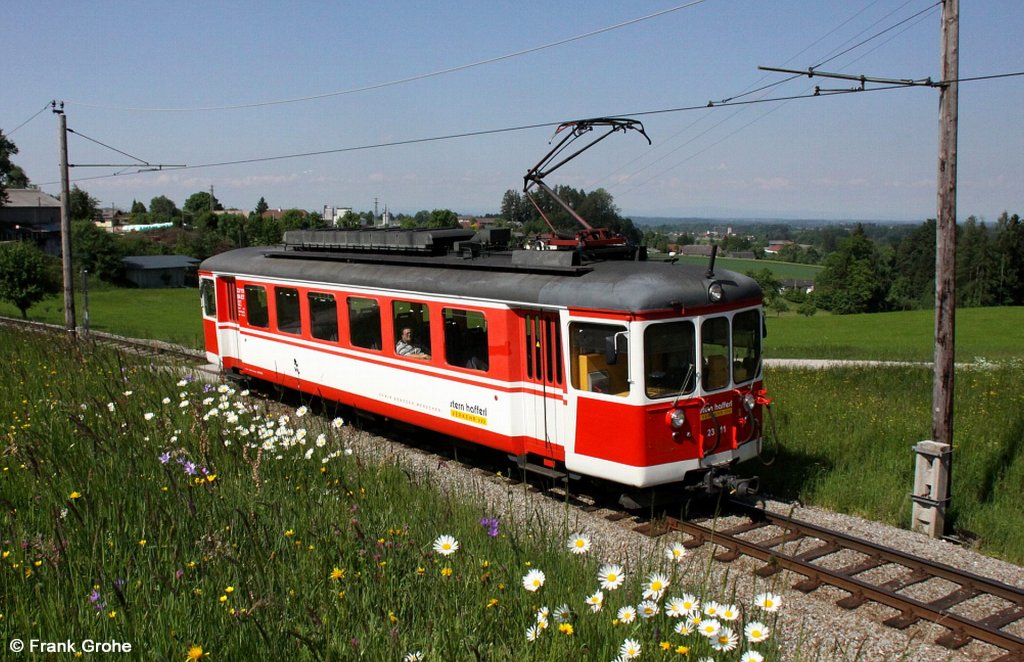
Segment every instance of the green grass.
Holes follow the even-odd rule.
[[[131,337],[163,340],[199,349],[204,344],[198,290],[194,288],[172,288],[148,289],[103,287],[89,290],[89,329]],[[28,310],[30,320],[61,325],[65,324],[63,298],[56,297],[44,300]],[[75,313],[77,326],[83,327],[85,323],[85,310],[80,292],[76,291]],[[20,312],[10,303],[0,301],[0,316],[20,318]]]
[[[816,315],[810,318],[796,315],[768,316],[767,324],[769,335],[765,342],[766,356],[774,358],[864,359],[919,361],[932,361],[934,352],[934,313],[930,310],[841,316],[831,315]],[[979,358],[995,361],[1024,356],[1024,307],[1000,307],[996,308],[965,308],[956,310],[956,361],[972,362]]]
[[[499,516],[480,494],[458,498],[435,489],[430,476],[406,470],[360,434],[299,409],[287,420],[233,389],[177,380],[176,374],[106,348],[0,329],[0,419],[4,441],[0,471],[0,640],[130,642],[137,656],[168,661],[206,653],[211,659],[398,660],[420,650],[428,660],[518,660],[613,659],[626,637],[639,640],[648,659],[665,643],[690,646],[694,656],[712,652],[701,635],[675,635],[668,614],[614,625],[617,608],[638,603],[647,571],[666,571],[672,596],[690,590],[702,598],[740,602],[741,619],[732,623],[742,638],[744,620],[758,618],[776,630],[775,615],[760,611],[726,584],[704,585],[708,567],[688,557],[680,564],[662,556],[623,558],[627,581],[619,590],[605,591],[603,610],[593,613],[584,600],[597,590],[598,557],[567,551],[573,513],[567,504],[563,524],[555,525],[528,510],[521,525],[502,520],[494,537],[479,519]],[[525,637],[541,606],[551,609],[548,628],[532,643]],[[434,551],[434,541],[443,533],[456,537],[460,549],[448,556]],[[526,591],[522,578],[534,568],[547,576],[539,591]],[[562,604],[570,606],[571,635],[561,628],[553,613]],[[775,636],[757,647],[772,661],[781,657]],[[508,485],[508,498],[527,487]]]
[[[763,269],[768,269],[779,279],[814,280],[823,268],[822,266],[769,260],[764,260],[718,257],[715,263],[718,267],[744,274],[750,271],[759,271]],[[709,258],[698,256],[679,256],[679,263],[707,266]]]
[[[914,466],[913,444],[930,437],[932,374],[930,368],[906,367],[813,370],[769,368],[765,382],[775,403],[772,410],[780,444],[775,461],[769,468],[753,464],[745,470],[761,475],[763,491],[779,497],[798,498],[803,502],[904,527],[909,527]],[[958,371],[955,386],[954,439],[951,507],[947,518],[952,530],[977,543],[984,552],[1024,564],[1024,511],[1019,506],[1019,491],[1024,482],[1024,392],[1021,380],[1022,360],[1001,365]]]

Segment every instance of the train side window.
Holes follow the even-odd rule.
[[[265,328],[269,326],[269,314],[267,297],[265,287],[254,285],[245,285],[244,290],[246,309],[246,313],[248,324],[252,326]]]
[[[338,342],[338,325],[337,308],[335,297],[331,294],[316,292],[308,292],[307,299],[309,311],[311,335],[315,338],[333,342]]]
[[[394,336],[393,340],[396,354],[422,359],[429,359],[432,353],[431,346],[429,307],[424,303],[395,300],[392,304],[392,313]],[[402,338],[407,329],[410,333],[411,339]],[[408,345],[412,345],[411,349],[407,349]]]
[[[216,307],[216,302],[214,280],[207,278],[202,278],[200,281],[200,293],[203,315],[207,317],[216,317],[217,312]]]
[[[350,338],[353,346],[376,350],[382,349],[381,315],[378,302],[374,299],[359,297],[348,297],[347,302]]]
[[[443,308],[442,313],[444,325],[444,339],[445,361],[449,365],[483,371],[487,371],[489,367],[489,357],[487,327],[487,321],[483,312],[449,308]]]
[[[715,317],[704,321],[701,327],[702,345],[702,388],[706,391],[721,389],[729,384],[730,377],[729,354],[729,320],[724,317]]]
[[[761,365],[761,316],[759,310],[749,310],[734,315],[732,323],[732,350],[733,378],[736,383],[748,382],[756,377],[760,373]]]
[[[275,287],[276,324],[279,331],[286,333],[298,335],[302,332],[300,307],[298,290],[293,288]]]
[[[606,349],[615,339],[616,334],[626,333],[626,326],[616,325],[585,323],[571,323],[569,329],[571,382],[576,389],[625,397],[629,394],[630,386],[628,379],[628,344],[619,343],[619,351],[613,363],[608,363]]]
[[[645,332],[644,343],[645,389],[648,398],[674,397],[677,395],[691,393],[696,386],[696,375],[695,328],[692,321],[675,321],[648,326]]]

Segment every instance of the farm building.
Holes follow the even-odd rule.
[[[34,188],[21,189],[7,188],[8,201],[0,209],[0,241],[19,240],[32,240],[42,249],[50,255],[60,255],[60,233],[61,205],[60,200]]]
[[[140,288],[157,288],[182,287],[196,282],[196,270],[200,261],[195,258],[179,255],[156,255],[152,256],[131,256],[121,259],[125,266],[125,278],[131,283]]]

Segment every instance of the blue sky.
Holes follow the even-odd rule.
[[[654,145],[635,134],[614,135],[546,180],[589,190],[605,187],[626,216],[717,216],[919,220],[935,216],[938,91],[924,87],[661,113],[655,111],[704,106],[787,78],[756,69],[760,65],[805,69],[828,60],[819,70],[890,78],[939,79],[939,9],[933,0],[732,1],[398,2],[57,2],[34,0],[9,13],[0,50],[5,69],[0,90],[0,126],[21,150],[14,159],[45,191],[59,192],[57,119],[47,110],[19,127],[54,98],[66,102],[71,164],[134,162],[81,136],[85,136],[151,163],[188,164],[188,169],[108,177],[115,169],[74,167],[71,179],[107,207],[167,194],[180,206],[191,193],[212,187],[224,206],[252,209],[262,195],[272,207],[320,210],[325,204],[372,210],[375,199],[398,213],[446,207],[461,213],[497,212],[504,191],[522,188],[522,176],[547,150],[556,122],[587,117],[629,114],[643,121]],[[1024,76],[960,84],[958,215],[995,220],[1001,212],[1024,213],[1024,121]],[[1024,71],[1024,7],[1019,0],[961,3],[960,78]],[[740,98],[745,101],[809,94],[815,86],[846,89],[848,81],[800,78]],[[377,145],[540,124],[537,128],[384,147]],[[314,156],[202,167],[206,164],[369,146]]]

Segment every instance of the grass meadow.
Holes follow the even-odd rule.
[[[819,370],[768,367],[765,382],[774,403],[772,412],[779,443],[764,459],[775,458],[770,467],[748,462],[747,471],[761,475],[763,491],[778,497],[799,498],[802,502],[904,527],[909,527],[914,468],[913,444],[931,437],[932,369],[906,366],[879,368],[856,367]],[[952,457],[952,501],[947,517],[951,530],[987,553],[1024,565],[1024,512],[1019,505],[1020,486],[1024,484],[1024,362],[1019,360],[958,370],[955,383],[954,412],[954,453]]]
[[[629,659],[642,650],[644,659],[779,660],[778,597],[766,593],[740,601],[726,586],[702,586],[707,568],[670,546],[655,558],[621,559],[621,567],[604,567],[595,554],[602,541],[525,513],[522,523],[506,521],[477,501],[455,499],[437,490],[429,477],[410,472],[364,447],[362,438],[342,421],[301,408],[282,415],[228,385],[207,384],[109,349],[0,328],[2,451],[0,460],[0,635],[6,647],[11,640],[55,642],[130,644],[135,655],[152,659],[486,660]]]

